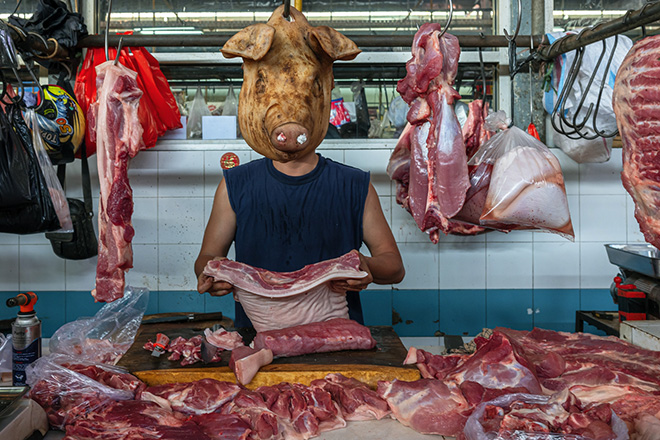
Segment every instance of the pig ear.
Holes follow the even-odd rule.
[[[334,29],[327,26],[319,26],[312,29],[310,33],[310,40],[314,43],[318,44],[323,51],[333,60],[353,60],[361,51],[354,42]]]
[[[270,48],[273,41],[273,37],[275,32],[274,28],[266,24],[261,23],[248,26],[237,33],[228,40],[224,45],[221,50],[224,56],[228,58],[239,56],[243,58],[257,61],[264,57]]]

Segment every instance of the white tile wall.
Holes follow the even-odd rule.
[[[611,242],[644,242],[633,214],[634,205],[620,183],[621,149],[614,149],[611,161],[603,164],[577,164],[557,149],[553,149],[563,168],[570,209],[576,236],[574,244],[554,234],[521,231],[505,234],[493,232],[472,237],[441,236],[439,245],[432,244],[427,234],[420,232],[410,215],[397,204],[394,197],[395,187],[384,172],[392,149],[371,146],[365,141],[366,148],[325,145],[319,152],[335,160],[370,171],[386,217],[402,253],[407,273],[405,280],[395,287],[406,289],[608,288],[617,269],[608,261],[603,244]],[[198,252],[220,174],[219,159],[227,151],[235,151],[242,163],[262,156],[244,147],[184,151],[156,150],[143,151],[132,161],[129,176],[134,192],[134,267],[126,276],[128,284],[142,285],[154,290],[193,290],[196,286],[193,264]],[[96,260],[66,261],[55,256],[43,234],[20,236],[0,233],[0,290],[35,289],[60,290],[92,290],[94,282]],[[79,188],[79,166],[69,166],[67,195],[82,198]],[[96,212],[98,191],[95,161],[93,157],[89,164],[92,169]],[[33,267],[39,267],[37,277]]]
[[[523,243],[488,243],[486,250],[486,287],[489,289],[529,289],[533,287],[533,245],[530,241]]]

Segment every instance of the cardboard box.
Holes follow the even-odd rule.
[[[221,139],[237,139],[237,116],[202,116],[202,139],[206,140]]]
[[[174,139],[187,139],[187,116],[181,116],[181,120],[182,128],[171,130],[166,131],[159,139],[165,139],[163,140]]]

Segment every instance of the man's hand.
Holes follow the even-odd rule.
[[[339,293],[344,293],[347,291],[360,291],[366,289],[369,284],[374,280],[370,270],[366,257],[360,253],[358,253],[360,258],[360,265],[359,269],[367,273],[365,277],[357,279],[343,279],[330,281],[330,287],[332,291]]]
[[[205,273],[201,273],[198,278],[198,286],[197,291],[201,294],[208,292],[212,296],[223,296],[233,292],[233,285],[225,281],[214,281],[214,278],[204,274]],[[221,257],[217,257],[213,260],[223,260],[227,258]]]

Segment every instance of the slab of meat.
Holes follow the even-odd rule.
[[[198,425],[201,430],[212,440],[247,440],[252,432],[249,424],[239,416],[234,414],[211,413],[192,417],[191,421]]]
[[[345,420],[350,421],[379,420],[390,414],[390,410],[386,401],[380,397],[377,393],[369,388],[363,383],[353,378],[346,377],[337,373],[330,373],[325,378],[312,381],[310,387],[319,387],[330,393],[334,401],[338,403]]]
[[[389,160],[386,172],[390,178],[396,182],[396,202],[406,210],[410,211],[408,204],[408,190],[410,178],[411,148],[411,137],[413,130],[413,126],[409,123],[407,123],[401,134]]]
[[[616,76],[613,94],[613,107],[623,144],[623,170],[621,175],[624,186],[635,202],[635,215],[645,239],[656,247],[660,247],[660,194],[658,190],[660,183],[660,166],[657,159],[658,137],[660,130],[660,111],[658,106],[660,95],[656,86],[660,80],[660,36],[652,36],[636,42],[623,61]]]
[[[266,348],[271,349],[275,357],[290,357],[304,354],[348,350],[368,350],[373,348],[377,345],[368,328],[348,319],[337,318],[327,321],[309,324],[278,330],[274,330],[263,332],[258,332],[253,341],[253,346],[257,349]]]
[[[216,347],[226,350],[232,350],[236,348],[244,346],[242,337],[237,331],[228,331],[223,328],[213,331],[208,328],[203,331],[207,341]]]
[[[462,132],[466,147],[466,153],[468,160],[474,155],[482,144],[491,137],[493,133],[484,126],[485,118],[488,114],[488,102],[484,103],[482,100],[476,99],[469,103],[469,111],[467,120],[462,128]]]
[[[413,382],[408,382],[397,380],[390,382],[381,380],[378,384],[378,395],[387,401],[393,415],[400,423],[424,434],[435,434],[453,436],[461,432],[469,414],[470,407],[457,385],[453,383],[434,379],[421,379]]]
[[[100,186],[100,193],[98,219],[99,246],[97,266],[96,286],[92,293],[97,302],[111,302],[124,296],[124,273],[133,266],[131,242],[135,233],[131,221],[133,210],[132,190],[128,180],[128,167],[130,159],[136,155],[142,145],[142,129],[137,116],[139,102],[142,92],[138,87],[136,80],[137,73],[119,64],[115,66],[111,60],[97,66],[97,100],[89,109],[96,126],[97,163]]]
[[[203,379],[195,382],[171,384],[149,387],[142,391],[137,398],[141,400],[152,401],[169,410],[175,410],[187,414],[204,414],[214,412],[236,395],[240,389],[238,385],[228,382],[223,382],[212,379]]]
[[[360,270],[360,259],[357,251],[352,251],[340,257],[306,266],[295,272],[272,272],[227,259],[209,261],[203,272],[218,281],[226,281],[233,285],[235,297],[243,306],[254,327],[258,332],[289,327],[334,318],[348,318],[348,309],[345,293],[332,292],[327,281],[338,279],[363,278],[367,273]]]
[[[462,208],[469,185],[465,147],[460,125],[451,105],[461,96],[452,87],[457,72],[460,50],[457,38],[447,33],[440,37],[441,25],[434,23],[425,23],[414,36],[412,51],[413,58],[407,62],[407,76],[399,82],[397,89],[405,101],[411,105],[407,120],[419,130],[411,135],[410,184],[409,188],[410,210],[422,231],[433,232],[437,230],[447,233],[450,229],[448,219],[454,216]],[[435,233],[432,239],[438,239]]]
[[[241,346],[235,348],[232,352],[229,362],[229,367],[234,373],[238,382],[242,385],[250,383],[261,367],[272,363],[273,359],[273,352],[269,349],[254,349],[250,347]]]
[[[260,393],[246,389],[242,389],[233,399],[221,408],[220,413],[227,414],[237,415],[248,422],[252,431],[252,437],[259,440],[286,439],[304,439],[293,427],[289,421],[277,416],[269,407]]]

